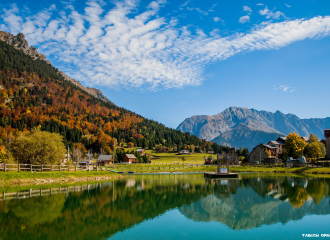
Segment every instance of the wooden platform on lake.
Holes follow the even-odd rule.
[[[209,178],[238,178],[239,174],[238,176],[238,173],[220,173],[210,172],[208,173],[204,173],[204,177]]]

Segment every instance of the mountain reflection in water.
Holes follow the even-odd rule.
[[[289,177],[273,175],[241,174],[242,179],[232,180],[207,180],[200,174],[183,174],[181,175],[144,175],[128,176],[124,179],[112,182],[98,184],[96,188],[77,192],[63,193],[45,196],[0,201],[0,224],[7,227],[0,228],[0,239],[106,239],[133,226],[146,220],[151,220],[172,209],[178,209],[187,218],[197,222],[219,222],[226,225],[231,229],[251,229],[264,225],[272,225],[280,222],[284,224],[292,220],[301,219],[308,214],[323,215],[330,213],[329,200],[329,180],[321,178]]]

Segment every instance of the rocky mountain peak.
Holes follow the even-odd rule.
[[[265,111],[259,111],[255,109],[251,109],[238,107],[229,107],[219,114],[212,116],[205,115],[195,116],[185,119],[176,129],[193,134],[201,138],[221,144],[236,147],[247,147],[251,149],[256,144],[267,142],[276,139],[277,137],[286,135],[291,132],[295,132],[302,136],[309,136],[310,133],[316,134],[319,138],[323,138],[323,130],[330,127],[330,118],[320,119],[301,119],[293,114],[285,114],[279,111],[274,113]]]
[[[1,40],[21,51],[26,54],[32,57],[34,60],[39,59],[43,60],[49,63],[50,65],[50,63],[43,54],[40,54],[35,47],[29,47],[28,42],[27,42],[23,33],[19,33],[15,36],[11,34],[6,32],[0,31],[0,40]]]

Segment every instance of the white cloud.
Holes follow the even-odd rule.
[[[57,60],[59,68],[71,77],[81,81],[88,85],[102,85],[114,88],[132,88],[152,90],[200,85],[204,79],[202,75],[206,66],[211,63],[224,60],[239,53],[261,50],[277,49],[300,40],[325,37],[330,35],[330,16],[316,17],[309,19],[299,19],[277,23],[268,22],[256,26],[248,32],[223,37],[215,32],[207,35],[200,29],[195,29],[197,34],[190,33],[188,27],[177,27],[175,18],[167,19],[158,15],[164,1],[152,2],[141,14],[136,11],[138,2],[133,0],[117,1],[114,8],[109,10],[104,7],[103,3],[89,2],[81,13],[72,8],[65,8],[65,12],[51,7],[36,15],[23,16],[15,5],[9,9],[0,10],[0,28],[15,34],[23,31],[29,43],[35,46],[49,58],[51,56]],[[288,91],[294,91],[294,87],[285,86],[280,89]],[[53,17],[52,12],[58,12],[57,17]]]
[[[212,7],[207,11],[214,12],[214,8],[218,5],[217,4],[213,4]]]
[[[274,86],[274,90],[281,90],[285,92],[293,92],[295,91],[295,87],[291,87],[288,85],[282,85],[278,87],[275,85]]]
[[[188,5],[191,0],[189,0],[185,2],[179,7],[182,7]]]
[[[243,10],[247,12],[252,12],[252,9],[251,8],[247,6],[243,6]]]
[[[259,6],[263,6],[265,4],[261,3],[259,3],[255,5]]]
[[[246,15],[247,16],[243,16],[239,18],[239,23],[243,23],[250,22],[250,16]]]
[[[213,18],[214,22],[218,22],[219,21],[224,22],[221,18],[217,17],[215,17]]]
[[[200,9],[201,8],[193,8],[187,7],[187,9],[188,11],[192,11],[196,10],[198,12],[203,14],[204,15],[208,15],[209,13]]]
[[[286,4],[285,3],[286,7],[290,8],[292,6],[287,4]]]
[[[272,19],[277,19],[281,17],[281,16],[285,17],[284,13],[280,12],[281,11],[274,12],[269,10],[267,6],[266,6],[264,10],[261,10],[259,11],[260,15],[265,15],[267,19],[271,18]]]

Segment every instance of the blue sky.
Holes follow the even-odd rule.
[[[211,1],[172,1],[168,0],[152,1],[28,1],[2,0],[0,4],[0,30],[16,34],[23,31],[30,45],[34,46],[50,60],[54,66],[85,85],[101,89],[106,96],[117,105],[174,128],[186,118],[195,115],[205,114],[210,115],[216,114],[231,106],[254,108],[258,110],[277,111],[296,114],[300,118],[330,117],[330,106],[327,102],[330,71],[330,1]]]

